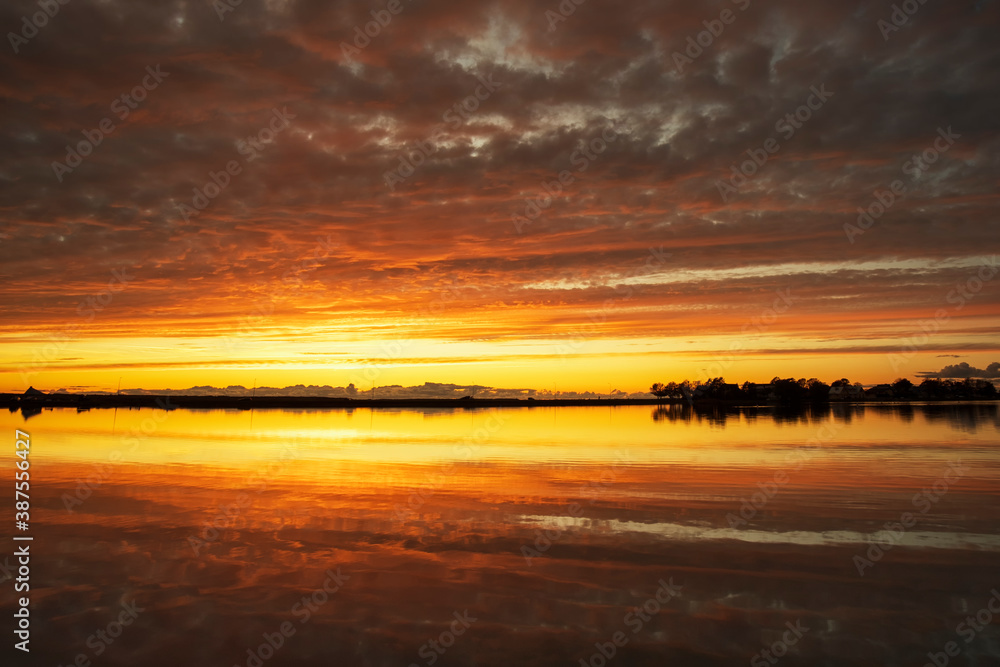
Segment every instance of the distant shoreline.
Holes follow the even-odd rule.
[[[256,410],[261,409],[348,409],[371,408],[419,408],[562,407],[692,405],[684,399],[548,399],[474,398],[442,399],[418,398],[355,399],[338,397],[265,396],[257,397],[154,395],[63,394],[28,395],[0,394],[0,408],[36,410],[48,408],[107,409],[111,408],[210,409]],[[801,407],[833,405],[894,404],[898,405],[931,403],[935,404],[996,402],[996,399],[949,399],[937,400],[871,399],[792,403],[735,401],[700,399],[693,401],[693,407]]]
[[[469,398],[446,399],[420,398],[389,398],[363,399],[340,397],[273,396],[245,397],[219,396],[49,394],[38,396],[7,395],[0,395],[0,407],[29,408],[52,407],[102,408],[131,407],[206,409],[246,409],[306,408],[350,409],[359,408],[398,408],[402,407],[435,408],[572,406],[594,406],[654,405],[685,402],[656,399],[557,399]]]

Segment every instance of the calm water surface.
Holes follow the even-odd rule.
[[[32,665],[121,665],[315,666],[508,665],[924,665],[932,654],[958,665],[1000,665],[1000,606],[1000,414],[996,403],[970,406],[840,406],[812,411],[732,410],[713,413],[680,408],[553,408],[489,410],[320,411],[50,410],[25,420],[19,412],[0,416],[12,444],[16,427],[32,437]],[[12,608],[14,594],[8,581],[0,594],[5,609]],[[116,625],[124,606],[133,610],[129,626]],[[13,479],[13,458],[4,456],[6,474]]]

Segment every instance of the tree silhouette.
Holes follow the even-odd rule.
[[[829,398],[830,385],[822,382],[815,378],[811,378],[806,384],[809,400],[813,402],[823,402],[828,400]]]
[[[905,378],[898,378],[891,385],[896,396],[900,398],[909,398],[915,396],[916,388],[910,380]]]
[[[840,396],[858,399],[871,398],[873,394],[859,382],[852,383],[849,379],[843,378],[827,384],[815,378],[804,379],[774,377],[767,389],[755,383],[745,382],[742,386],[727,384],[723,377],[714,377],[702,382],[692,382],[686,379],[679,383],[654,383],[649,391],[659,398],[683,399],[692,404],[697,401],[708,400],[730,401],[741,400],[756,401],[775,400],[784,404],[794,404],[803,402],[822,403],[829,401],[831,388],[841,389]],[[923,380],[919,387],[906,378],[899,378],[891,384],[893,393],[898,399],[955,400],[995,400],[1000,394],[996,385],[989,380],[978,378],[967,378],[963,380],[928,378]],[[880,390],[891,385],[880,385]]]
[[[665,385],[659,382],[653,384],[650,389],[650,392],[659,398],[668,398],[673,399],[680,398],[684,395],[679,386],[676,382],[670,382]]]

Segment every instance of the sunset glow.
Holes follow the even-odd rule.
[[[332,387],[445,383],[552,392],[642,392],[654,381],[716,376],[767,383],[775,375],[877,382],[935,372],[959,360],[981,369],[998,359],[997,223],[995,48],[996,4],[963,2],[924,7],[903,29],[886,30],[881,5],[725,2],[734,19],[708,46],[689,47],[720,9],[703,3],[602,3],[591,0],[566,17],[530,3],[404,2],[386,25],[370,24],[383,5],[272,2],[253,4],[67,5],[35,36],[2,55],[6,130],[1,170],[5,318],[0,328],[0,390],[20,393],[31,385],[46,391],[321,385]],[[20,11],[9,8],[3,25],[17,25]],[[83,40],[86,34],[116,34],[114,41]]]

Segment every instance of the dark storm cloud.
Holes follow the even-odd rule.
[[[137,276],[106,321],[187,332],[224,332],[244,312],[246,295],[270,295],[285,272],[327,237],[334,245],[305,280],[308,291],[282,296],[288,311],[302,317],[347,317],[360,312],[398,316],[454,287],[478,304],[571,304],[578,309],[599,308],[613,279],[639,264],[652,246],[672,253],[662,272],[696,272],[678,284],[651,279],[633,303],[648,306],[626,329],[633,332],[697,329],[703,313],[667,322],[655,306],[698,301],[710,312],[748,303],[747,295],[792,286],[808,299],[799,312],[830,320],[882,318],[886,324],[932,312],[962,271],[955,266],[997,246],[997,121],[1000,98],[992,81],[1000,63],[996,5],[928,3],[886,40],[876,23],[892,12],[885,3],[716,2],[585,3],[549,31],[553,2],[409,2],[360,49],[354,39],[386,4],[246,0],[221,20],[211,2],[97,3],[76,0],[63,6],[28,42],[0,54],[6,125],[0,144],[6,299],[39,329],[71,317],[78,302],[124,266]],[[897,178],[907,193],[851,243],[843,229]],[[772,137],[780,147],[738,191],[723,201],[718,185]],[[106,118],[115,128],[60,181],[52,166]],[[518,234],[511,219],[566,170],[574,180]],[[679,68],[675,57],[726,8],[736,17],[698,56]],[[790,136],[777,125],[823,86],[833,94]],[[0,9],[0,26],[16,33],[38,5],[17,1]],[[924,169],[913,170],[912,158],[933,147],[942,127],[959,136]],[[412,159],[421,143],[433,149],[404,181],[387,188],[386,174]],[[508,335],[561,323],[559,310],[507,326]],[[576,151],[611,128],[617,137],[590,161]],[[146,79],[149,66],[167,74],[138,101],[124,102]],[[767,269],[771,274],[713,280],[706,270]],[[823,265],[844,264],[782,276],[788,263]],[[485,79],[499,84],[485,99],[474,97]],[[975,307],[995,309],[996,297],[983,292]],[[880,264],[908,260],[921,264],[907,269]],[[462,101],[477,110],[456,115]],[[273,132],[276,112],[287,122]]]
[[[945,366],[942,370],[919,373],[920,377],[947,378],[978,378],[995,379],[1000,378],[1000,362],[995,362],[988,365],[986,369],[981,369],[971,366],[966,361],[958,364]]]

